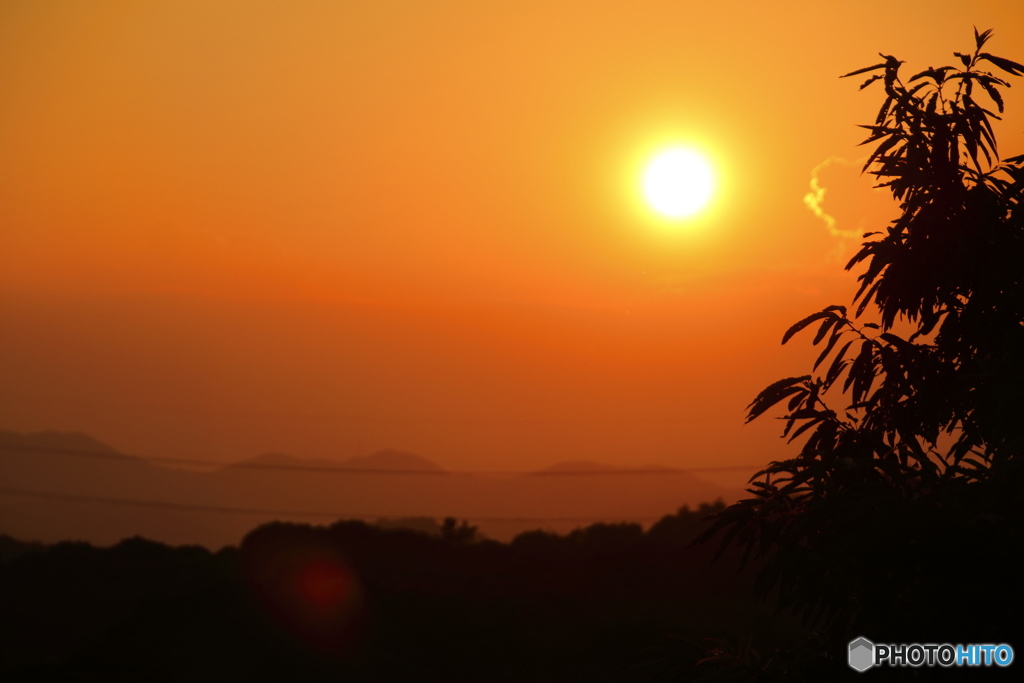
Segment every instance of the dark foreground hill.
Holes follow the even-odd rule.
[[[734,557],[711,566],[711,547],[687,545],[704,526],[704,509],[667,516],[644,533],[639,525],[593,525],[564,536],[540,532],[523,533],[508,544],[476,539],[470,526],[448,523],[439,537],[345,521],[326,527],[281,523],[263,525],[248,534],[240,545],[212,553],[200,547],[172,547],[137,538],[103,549],[80,543],[26,544],[7,538],[0,542],[2,593],[2,680],[289,681],[644,681],[675,678],[705,653],[704,636],[726,637],[730,647],[741,647],[747,636],[769,644],[785,637],[767,607],[751,602],[749,576],[736,573]]]

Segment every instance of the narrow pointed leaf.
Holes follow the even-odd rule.
[[[1004,110],[1004,103],[1001,95],[996,87],[989,82],[983,80],[979,82],[991,98],[996,104],[999,112],[1002,113]]]
[[[817,345],[825,336],[832,327],[832,326],[841,321],[842,320],[833,314],[824,319],[821,324],[812,341],[812,345]]]
[[[817,368],[828,355],[842,336],[842,332],[834,332],[831,336],[829,341],[813,365],[812,370],[816,370]]]
[[[748,422],[752,420],[783,399],[803,389],[801,386],[796,386],[810,379],[810,374],[798,377],[793,377],[780,380],[766,387],[754,400],[748,407]]]
[[[878,74],[872,76],[866,80],[859,86],[859,90],[863,90],[872,83],[883,78],[885,76]]]
[[[1011,60],[984,53],[979,54],[979,59],[984,59],[994,64],[1001,69],[1015,75],[1024,75],[1024,65]]]
[[[853,344],[854,340],[850,340],[840,349],[829,368],[825,376],[824,384],[826,388],[830,387],[838,377],[846,366],[844,359],[849,347]]]
[[[797,333],[815,321],[833,315],[828,311],[821,311],[810,315],[799,321],[789,328],[784,335],[781,343],[784,345]]]
[[[887,63],[881,63],[875,65],[856,70],[840,76],[840,78],[844,78],[856,75],[887,67]]]

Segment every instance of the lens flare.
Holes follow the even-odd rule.
[[[344,606],[351,598],[353,586],[353,580],[346,568],[336,562],[326,559],[318,559],[306,565],[297,574],[297,586],[299,594],[313,607],[325,610],[332,610]]]

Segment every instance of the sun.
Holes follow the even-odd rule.
[[[651,206],[659,213],[670,218],[682,218],[694,215],[708,204],[714,189],[714,175],[711,167],[704,157],[694,151],[683,148],[672,148],[663,151],[653,158],[647,166],[643,176],[642,184],[644,194]]]

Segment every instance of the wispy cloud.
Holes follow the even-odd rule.
[[[857,163],[841,157],[831,156],[812,169],[810,183],[811,191],[804,196],[804,202],[815,215],[824,222],[829,234],[842,240],[848,240],[860,237],[861,232],[859,227],[849,228],[844,229],[839,227],[837,219],[824,210],[823,205],[827,190],[821,183],[820,176],[821,172],[830,165],[837,164],[844,166],[853,166]]]
[[[810,170],[810,190],[803,198],[805,205],[824,225],[830,236],[836,239],[835,245],[828,253],[825,260],[831,264],[845,264],[868,230],[881,230],[893,208],[892,198],[887,190],[870,187],[868,179],[860,173],[864,158],[852,160],[832,155]],[[827,183],[822,180],[823,176],[829,177]]]

